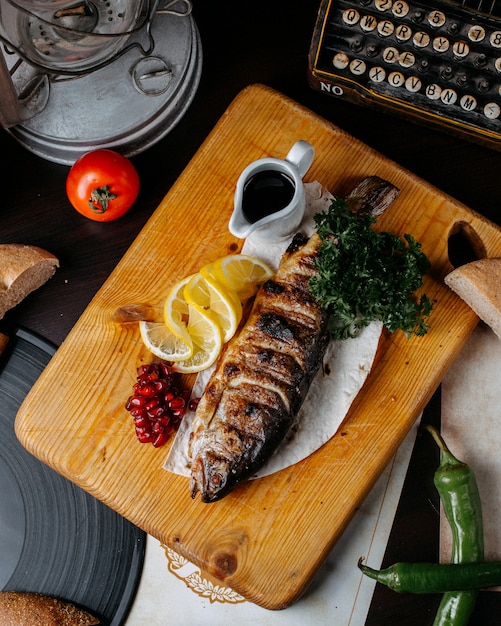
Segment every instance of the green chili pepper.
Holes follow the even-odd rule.
[[[360,559],[358,565],[362,572],[369,577],[387,586],[396,592],[403,593],[426,594],[489,588],[501,585],[501,561],[441,564],[420,562],[416,563],[398,562],[383,570],[375,570],[362,564],[362,559]]]
[[[469,590],[465,591],[451,591],[444,594],[436,614],[433,626],[467,626],[468,623],[475,606],[478,594],[478,590]]]
[[[482,514],[480,497],[476,479],[471,469],[464,463],[457,460],[447,447],[437,430],[430,426],[426,426],[439,446],[441,455],[440,464],[434,476],[434,483],[440,495],[445,514],[451,526],[453,542],[452,560],[457,562],[484,560],[484,547]]]
[[[452,454],[439,433],[434,427],[427,425],[426,427],[440,448],[440,463],[434,475],[434,483],[440,496],[445,515],[450,525],[452,533],[452,562],[459,563],[482,561],[484,557],[484,544],[481,502],[477,482],[471,469]],[[473,611],[479,590],[445,592],[438,609],[433,626],[466,626]]]

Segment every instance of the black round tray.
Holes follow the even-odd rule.
[[[118,626],[124,623],[135,595],[144,560],[146,534],[90,495],[35,458],[22,447],[14,434],[14,420],[20,404],[55,352],[54,345],[23,329],[18,329],[0,359],[0,554],[0,589],[37,592],[72,602],[97,616],[103,625]],[[57,389],[46,399],[57,407]]]

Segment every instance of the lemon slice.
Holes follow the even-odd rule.
[[[168,293],[164,305],[164,321],[171,333],[191,348],[192,348],[192,341],[187,328],[188,316],[189,318],[188,304],[184,297],[184,291],[185,287],[190,280],[192,276],[188,276],[175,284]]]
[[[205,310],[213,314],[222,331],[223,342],[227,342],[235,333],[242,317],[242,306],[239,298],[235,291],[231,289],[226,289],[208,276],[204,277],[200,272],[191,277],[184,289],[184,298],[189,304],[201,307]]]
[[[217,281],[217,279],[214,273],[214,263],[208,263],[200,268],[199,272],[203,277],[208,279],[210,280]]]
[[[223,343],[222,334],[219,325],[209,312],[205,311],[199,306],[188,304],[189,314],[187,328],[193,343],[193,353],[190,358],[180,361],[176,361],[173,365],[173,370],[183,373],[193,373],[201,371],[211,366],[217,359],[221,351]]]
[[[238,254],[223,257],[215,261],[211,270],[217,281],[225,287],[233,289],[238,295],[242,302],[256,293],[260,285],[273,276],[273,272],[269,266],[258,258],[248,255]]]
[[[179,361],[189,359],[193,353],[193,345],[187,345],[184,341],[173,334],[164,322],[154,322],[140,321],[139,326],[142,339],[147,348],[156,356],[167,361]]]
[[[213,284],[215,283],[218,289],[223,291],[232,301],[239,301],[241,306],[240,299],[238,293],[234,289],[229,287],[226,280],[219,280],[214,269],[215,263],[209,263],[199,269],[199,274],[201,274],[205,279]]]

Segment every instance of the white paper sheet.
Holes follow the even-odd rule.
[[[444,378],[442,385],[442,434],[452,453],[460,460],[469,463],[475,474],[481,495],[484,527],[485,558],[491,560],[501,560],[501,534],[499,524],[499,513],[501,506],[501,341],[488,326],[480,322]],[[449,525],[442,515],[441,520],[441,560],[446,562],[450,560],[451,550],[451,535]]]

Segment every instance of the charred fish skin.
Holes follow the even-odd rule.
[[[212,502],[223,497],[240,482],[252,476],[269,458],[284,439],[295,420],[313,378],[321,363],[328,341],[325,314],[309,292],[308,281],[314,272],[314,261],[318,248],[317,244],[301,236],[294,239],[283,257],[276,275],[261,287],[247,321],[237,338],[233,340],[221,358],[198,406],[190,444],[191,468],[191,493],[194,498],[199,491],[203,502]]]
[[[312,380],[321,365],[329,340],[326,314],[310,293],[308,283],[316,271],[315,266],[321,243],[316,233],[309,238],[297,233],[282,257],[276,275],[262,286],[257,295],[249,317],[238,335],[229,344],[221,356],[198,405],[191,432],[188,453],[191,459],[190,491],[194,499],[199,492],[202,502],[211,503],[222,498],[261,468],[286,437],[306,397]],[[377,177],[369,177],[357,185],[348,197],[353,210],[361,212],[376,206],[378,215],[391,203],[398,192],[393,185]]]

